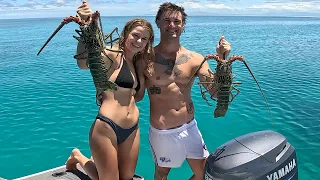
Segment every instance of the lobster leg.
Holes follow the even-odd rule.
[[[106,35],[104,40],[108,39],[109,38],[110,38],[110,42],[106,42],[106,44],[111,44],[111,49],[112,47],[112,43],[120,39],[118,38],[117,38],[114,40],[112,40],[112,35],[115,31],[118,35],[119,37],[118,28],[117,27],[113,29],[110,33]]]
[[[82,40],[81,36],[82,37],[81,31],[79,30],[75,30],[76,32],[80,37],[72,36],[80,42],[82,43],[86,43]],[[77,59],[82,55],[88,52],[86,51],[83,52],[78,54],[73,57],[76,59]],[[120,53],[123,51],[121,50],[115,50],[107,48],[105,48],[106,50],[114,52],[118,52]],[[115,31],[116,28],[117,30],[117,26],[113,31],[106,36],[104,40],[105,40],[110,37],[111,39],[112,37],[113,36],[109,36]],[[111,60],[108,55],[106,55],[103,51],[102,53],[110,60]],[[119,39],[118,37],[117,39],[112,41],[112,40],[109,42],[107,43],[111,43],[117,40],[118,39]]]
[[[236,74],[234,74],[232,78],[233,79],[238,75]]]
[[[210,96],[210,100],[211,99],[215,101],[216,101],[218,100],[214,97],[213,97],[216,93],[217,95],[218,89],[217,87],[216,89],[212,82],[198,82],[198,84],[200,87],[202,98],[206,101],[209,106],[212,106],[209,102],[205,95],[205,93],[210,92],[208,91],[212,91],[208,94],[212,94]],[[211,90],[214,89],[214,91]]]
[[[215,101],[217,101],[217,98],[212,96],[216,95],[218,92],[218,88],[216,88],[215,91],[214,90],[210,96],[211,99]]]
[[[209,102],[205,95],[205,92],[206,94],[207,90],[201,86],[199,86],[200,88],[200,90],[202,97],[206,102],[209,106],[212,106]],[[204,89],[206,90],[203,90]]]
[[[88,52],[86,51],[83,52],[76,55],[74,55],[74,59],[79,59],[81,55],[83,55]],[[81,57],[85,59],[88,57],[86,56],[85,57]]]
[[[230,94],[231,96],[231,100],[229,101],[229,105],[233,100],[240,92],[241,91],[234,86],[231,86],[231,91],[234,90],[236,90],[236,94],[234,96],[231,92]],[[237,85],[239,85],[238,83]]]
[[[79,37],[73,36],[73,37],[79,41],[83,42],[84,44],[84,41],[80,38],[81,36],[82,38],[82,32],[81,31],[76,29],[75,32],[80,36],[80,37]]]
[[[112,47],[110,48],[104,48],[109,51],[116,52],[120,53],[123,52],[123,51],[119,49],[120,50],[116,50],[112,49],[113,43],[119,40],[119,38],[117,38],[113,40],[112,39],[112,35],[115,31],[119,37],[118,29],[117,27],[115,28],[109,33],[104,37],[105,44],[112,44],[110,46]],[[109,42],[105,41],[109,38],[110,38],[110,41]]]
[[[82,35],[81,31],[76,29],[75,31],[80,37],[77,37],[73,35],[74,38],[78,41],[84,44],[85,43],[82,38],[81,39]],[[80,58],[80,56],[88,52],[86,51],[84,51],[74,56],[74,59],[76,59]],[[87,54],[85,57],[82,57],[86,59],[87,58]]]

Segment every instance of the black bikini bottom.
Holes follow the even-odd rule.
[[[100,114],[98,114],[96,118],[97,119],[99,119],[105,122],[111,126],[115,133],[117,137],[117,143],[120,144],[126,140],[137,127],[138,125],[138,123],[134,125],[134,126],[128,129],[123,128],[118,125],[110,119]]]

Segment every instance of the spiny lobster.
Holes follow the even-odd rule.
[[[217,101],[216,109],[214,111],[214,117],[222,117],[226,114],[229,105],[233,100],[241,91],[235,87],[243,83],[239,82],[233,82],[234,77],[236,77],[232,75],[232,63],[236,60],[243,62],[250,73],[254,79],[259,88],[267,106],[270,113],[271,114],[269,106],[262,90],[259,84],[248,65],[245,60],[243,56],[231,56],[228,60],[222,59],[217,55],[212,54],[205,56],[205,57],[199,68],[200,68],[203,63],[209,59],[213,59],[217,61],[216,72],[215,74],[209,70],[209,76],[204,76],[205,80],[204,82],[201,81],[197,83],[200,87],[202,98],[208,103],[206,104],[211,105],[207,99],[205,93],[210,92],[210,99]],[[232,90],[236,90],[236,95],[232,94]]]
[[[80,25],[80,30],[75,30],[80,37],[72,36],[77,40],[85,45],[86,51],[81,53],[74,56],[76,58],[83,54],[87,53],[86,62],[90,70],[93,80],[95,86],[97,90],[97,96],[103,91],[113,91],[117,90],[117,85],[113,82],[109,80],[110,74],[113,64],[112,60],[105,51],[105,49],[114,52],[122,53],[122,50],[118,50],[112,49],[112,43],[120,39],[118,38],[112,40],[112,35],[115,31],[119,36],[118,29],[116,28],[110,33],[104,36],[102,29],[102,25],[99,11],[92,13],[91,20],[86,21],[77,16],[70,16],[64,19],[58,27],[48,39],[39,51],[37,55],[39,55],[42,50],[61,28],[66,24],[70,22],[74,22]],[[111,44],[111,48],[106,48],[105,44]],[[106,41],[109,37],[111,41]],[[99,19],[100,28],[98,24]]]

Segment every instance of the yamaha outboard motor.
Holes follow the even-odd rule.
[[[204,179],[207,180],[290,180],[298,180],[298,167],[295,149],[287,140],[285,137],[278,133],[273,131],[268,130],[266,131],[261,131],[248,134],[238,137],[224,144],[216,149],[208,158],[206,165]]]

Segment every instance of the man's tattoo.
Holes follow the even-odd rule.
[[[183,54],[175,59],[177,60],[171,59],[167,59],[162,56],[159,54],[155,54],[155,62],[159,64],[167,66],[167,69],[163,72],[167,75],[171,75],[173,71],[175,76],[179,76],[183,71],[180,70],[177,66],[188,62],[193,56],[192,53],[187,53],[189,54]]]
[[[167,75],[171,75],[174,68],[175,67],[174,62],[173,60],[167,59],[169,60],[168,63],[167,68],[164,73]]]
[[[174,75],[177,76],[181,75],[183,71],[179,69],[176,67],[174,69]]]
[[[204,86],[208,91],[212,89],[214,86],[216,82],[214,80],[214,73],[209,69],[208,68],[208,73],[209,74],[205,75],[206,74],[202,75],[207,83],[207,84],[204,85]]]
[[[186,54],[183,54],[177,58],[177,62],[179,62],[179,64],[177,65],[184,64],[185,63],[193,57],[194,56],[190,53]]]
[[[160,80],[160,76],[158,76],[157,75],[156,80]]]
[[[187,105],[187,110],[188,114],[190,114],[194,113],[194,104],[192,102]]]
[[[153,86],[149,88],[150,93],[153,94],[161,94],[161,88],[159,87]]]
[[[170,59],[167,59],[158,54],[155,54],[155,63],[157,63],[163,65],[167,67],[164,73],[167,75],[171,75],[175,64],[173,63],[175,63],[174,60]]]

